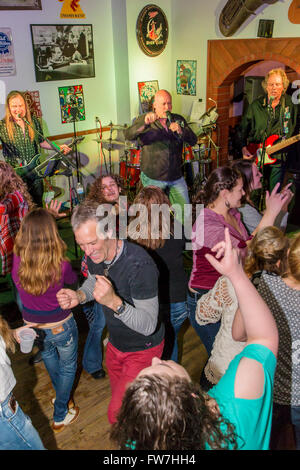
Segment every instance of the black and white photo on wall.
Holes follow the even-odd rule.
[[[94,51],[93,44],[93,32],[91,24],[71,25],[62,24],[56,25],[35,25],[31,24],[31,31],[36,82],[95,77]]]
[[[41,0],[0,0],[0,10],[42,10],[42,7]]]

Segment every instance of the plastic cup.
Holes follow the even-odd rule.
[[[33,344],[36,337],[36,333],[33,329],[29,328],[25,328],[18,333],[19,334],[20,342],[20,348],[21,352],[26,353],[28,353],[32,351]]]

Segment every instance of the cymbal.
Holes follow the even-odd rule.
[[[98,143],[107,144],[111,144],[113,146],[115,145],[119,145],[124,146],[125,144],[125,142],[111,139],[101,139],[97,138],[92,140],[96,141]]]
[[[114,124],[110,123],[110,124],[102,126],[103,128],[103,132],[113,129],[111,130],[122,130],[126,129],[127,125],[122,125]],[[104,129],[108,127],[110,129]]]

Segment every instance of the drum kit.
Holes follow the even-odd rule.
[[[184,164],[189,164],[192,166],[193,182],[192,192],[195,193],[205,185],[210,172],[210,165],[212,162],[211,153],[212,147],[215,149],[217,158],[217,168],[219,165],[219,148],[215,143],[212,137],[212,133],[216,128],[216,122],[218,118],[218,114],[216,108],[216,102],[215,105],[207,110],[197,121],[187,123],[191,126],[197,124],[197,130],[194,130],[198,138],[197,143],[194,147],[184,145],[183,152],[183,160]]]
[[[119,175],[123,178],[126,189],[134,190],[140,178],[140,156],[141,152],[140,147],[136,142],[131,142],[113,139],[113,131],[122,131],[126,129],[127,125],[116,125],[111,123],[107,126],[103,126],[110,134],[108,139],[101,138],[93,139],[98,143],[102,145],[109,152],[109,172],[112,172],[112,165],[111,152],[115,150],[123,150],[124,154],[120,156],[119,167]]]

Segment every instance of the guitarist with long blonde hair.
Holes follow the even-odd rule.
[[[284,70],[280,68],[269,70],[262,84],[265,94],[257,98],[250,104],[242,118],[241,125],[242,147],[243,159],[251,159],[256,157],[256,161],[263,176],[265,189],[272,191],[277,182],[283,183],[284,175],[287,165],[287,155],[288,145],[292,143],[289,139],[294,134],[297,120],[297,105],[293,103],[292,97],[285,93],[289,85],[289,81]],[[277,140],[281,141],[279,145],[282,150],[269,156],[269,146],[275,144]]]
[[[5,116],[0,122],[0,140],[2,144],[2,150],[5,161],[15,168],[28,165],[35,156],[39,154],[41,149],[52,150],[51,146],[44,137],[40,122],[37,117],[31,114],[30,109],[23,93],[14,89],[7,95],[5,109]],[[35,203],[42,206],[43,184],[41,179],[30,178],[21,175],[26,183],[28,184],[31,195]],[[58,147],[63,153],[68,153],[72,149],[64,144]]]

